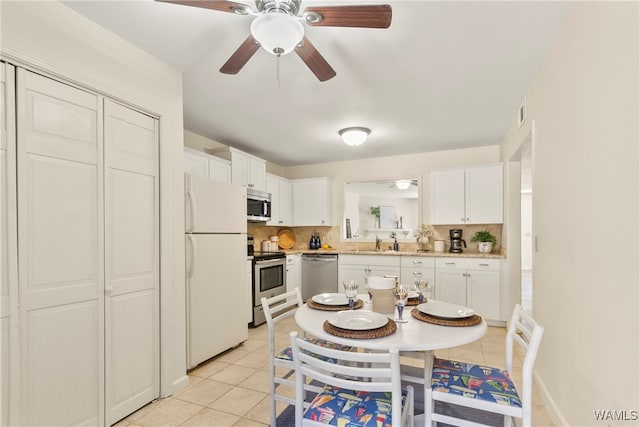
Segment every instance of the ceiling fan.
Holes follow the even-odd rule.
[[[278,57],[294,50],[321,82],[333,78],[337,74],[324,58],[304,35],[304,28],[301,22],[311,26],[355,27],[362,28],[388,28],[391,22],[392,12],[390,5],[353,5],[308,7],[298,16],[300,0],[255,0],[256,11],[246,4],[225,0],[156,0],[156,1],[202,8],[241,15],[252,15],[256,16],[251,25],[251,34],[231,56],[219,71],[226,74],[237,74],[261,46],[266,50]]]
[[[412,185],[418,186],[418,180],[416,179],[398,179],[396,180],[390,180],[375,182],[378,184],[391,184],[387,187],[390,188],[396,187],[400,190],[406,190]]]

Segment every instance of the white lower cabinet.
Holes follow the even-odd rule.
[[[9,235],[17,234],[17,260],[9,261],[17,270],[17,286],[5,301],[3,277],[2,336],[6,337],[5,304],[17,318],[9,318],[10,349],[10,365],[6,366],[6,343],[2,343],[2,382],[11,372],[9,401],[3,389],[3,425],[8,412],[8,425],[111,425],[159,396],[159,200],[157,120],[100,96],[22,69],[17,69],[16,89],[16,106],[17,140],[7,142],[16,146],[12,182],[17,182],[18,200],[3,199],[3,211],[16,212],[17,226],[10,224]]]
[[[436,282],[435,295],[436,299],[469,307],[488,320],[503,321],[501,310],[501,261],[496,259],[466,258],[436,258]]]
[[[296,288],[296,287],[300,287],[301,275],[301,269],[300,265],[301,261],[301,256],[298,254],[290,254],[286,256],[286,286],[287,292]]]
[[[400,277],[400,257],[395,255],[340,255],[338,259],[339,269],[339,284],[346,280],[352,280],[359,285],[358,293],[365,293],[364,284],[364,279],[367,272],[372,276],[383,276],[387,275]]]
[[[435,279],[435,257],[400,256],[400,283],[412,286],[415,280],[423,280],[427,281],[427,287],[424,292],[424,296],[429,299],[434,297]]]

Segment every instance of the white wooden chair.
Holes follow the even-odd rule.
[[[505,344],[505,370],[496,368],[437,358],[433,359],[432,378],[432,386],[426,390],[431,394],[431,399],[425,399],[425,416],[432,421],[434,426],[436,422],[443,422],[448,424],[464,426],[473,425],[484,425],[434,412],[435,401],[441,401],[503,415],[505,427],[510,426],[513,417],[522,418],[522,427],[530,427],[532,414],[532,371],[544,329],[533,318],[530,312],[523,310],[520,305],[516,305],[509,324]],[[526,352],[522,366],[522,383],[520,394],[512,381],[514,341]]]
[[[295,398],[281,393],[277,393],[277,389],[282,385],[290,387],[290,394],[294,395],[295,382],[291,379],[289,379],[294,372],[294,366],[291,347],[286,347],[277,351],[275,341],[276,325],[280,322],[294,315],[298,307],[302,306],[303,302],[299,288],[296,288],[283,294],[268,298],[263,297],[261,301],[267,324],[269,340],[269,368],[271,401],[270,412],[270,423],[271,427],[276,427],[276,401],[281,401],[291,405],[295,405]],[[305,338],[305,339],[319,344],[319,345],[339,348],[336,344],[315,338]],[[276,375],[276,368],[284,368],[282,375]],[[320,391],[317,387],[308,386],[307,388],[313,391]]]
[[[297,332],[290,333],[296,376],[296,389],[295,422],[296,427],[307,426],[319,426],[368,425],[390,424],[394,427],[405,426],[413,426],[413,386],[402,389],[400,372],[399,353],[396,348],[387,352],[375,353],[338,350],[320,346],[299,338]],[[315,397],[305,392],[305,385],[310,381],[323,384],[322,390]]]

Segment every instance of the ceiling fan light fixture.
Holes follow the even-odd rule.
[[[360,145],[365,142],[367,138],[371,131],[370,129],[363,127],[348,127],[350,128],[345,128],[339,131],[339,135],[341,136],[344,143],[351,146],[356,146]]]
[[[288,54],[300,43],[304,35],[304,29],[301,23],[297,18],[287,14],[279,12],[274,12],[261,15],[254,19],[251,25],[251,34],[260,44],[267,51],[277,56]]]
[[[396,180],[395,182],[395,186],[400,190],[404,190],[408,189],[411,185],[411,181],[406,179],[402,179],[400,180]]]

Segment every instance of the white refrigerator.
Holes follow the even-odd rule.
[[[242,186],[213,181],[200,176],[185,175],[186,288],[187,294],[187,356],[188,368],[192,368],[204,361],[248,339],[246,287],[247,240],[246,189]]]

